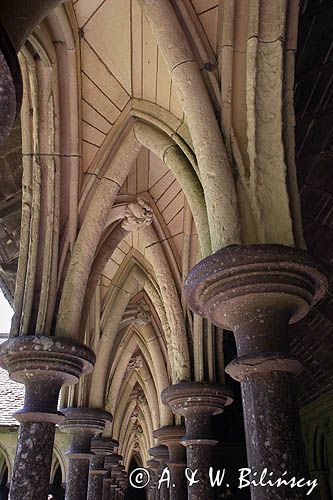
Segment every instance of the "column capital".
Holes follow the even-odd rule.
[[[232,403],[232,392],[225,386],[203,382],[195,382],[181,381],[174,385],[170,386],[163,390],[161,396],[163,403],[169,405],[174,414],[189,417],[195,414],[207,414],[214,415],[222,412],[226,406]]]
[[[65,419],[59,428],[64,432],[68,433],[72,436],[70,448],[66,455],[70,458],[74,458],[78,459],[83,458],[88,458],[92,455],[91,448],[91,439],[104,430],[106,423],[112,421],[112,416],[110,413],[100,409],[80,407],[76,408],[65,408],[60,411],[65,415]]]
[[[185,435],[186,431],[185,426],[180,426],[168,425],[170,426],[165,426],[158,429],[153,432],[153,436],[158,439],[161,445],[169,446],[171,444],[175,444],[179,443],[180,439]]]
[[[119,466],[121,461],[123,460],[123,456],[119,454],[114,453],[105,457],[105,468],[108,470],[114,469],[118,466]]]
[[[158,445],[160,446],[153,447],[149,449],[149,454],[155,459],[161,463],[161,462],[164,463],[168,460],[169,456],[169,454],[167,446],[163,445]]]
[[[260,314],[267,306],[273,311],[287,311],[289,324],[296,322],[306,315],[310,307],[324,297],[328,288],[327,270],[321,261],[304,250],[277,244],[260,244],[245,246],[231,245],[222,249],[198,263],[190,272],[184,286],[184,294],[189,307],[196,313],[209,319],[219,327],[235,331],[240,324],[253,319],[253,313],[260,320]]]
[[[153,434],[156,439],[157,437],[159,444],[167,446],[169,453],[168,465],[185,465],[185,450],[181,442],[186,434],[186,430],[184,426],[175,426],[171,425],[169,426],[165,426],[159,429],[155,430]]]
[[[96,455],[108,456],[113,454],[114,449],[119,445],[118,441],[112,438],[103,436],[97,436],[99,437],[94,437],[91,442],[91,451]]]
[[[44,336],[22,336],[10,338],[0,346],[0,366],[8,371],[10,378],[26,386],[24,408],[15,414],[16,418],[21,422],[39,422],[60,423],[63,419],[62,413],[57,410],[57,405],[59,393],[62,386],[75,384],[82,375],[91,372],[96,358],[91,349],[84,345],[67,338]]]
[[[248,376],[276,371],[296,374],[302,371],[302,366],[297,359],[288,352],[288,324],[295,323],[304,317],[312,306],[324,297],[328,289],[327,271],[325,265],[317,258],[312,256],[305,251],[282,245],[270,244],[244,246],[232,245],[222,249],[199,263],[192,269],[185,283],[184,292],[189,307],[195,312],[209,319],[221,328],[233,330],[237,345],[238,357],[225,369],[233,378],[239,381],[245,380]]]

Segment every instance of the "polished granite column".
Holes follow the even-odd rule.
[[[215,496],[214,490],[211,486],[209,475],[209,468],[214,466],[213,455],[213,447],[218,443],[214,437],[212,427],[212,419],[213,415],[223,412],[224,408],[232,402],[232,394],[226,387],[202,382],[188,382],[182,381],[177,384],[170,386],[163,391],[161,396],[164,403],[169,405],[174,414],[185,416],[186,434],[182,440],[182,444],[186,447],[187,455],[187,466],[195,476],[196,483],[191,484],[188,481],[188,498],[191,500],[214,500]]]
[[[90,462],[88,490],[87,500],[102,500],[103,490],[103,478],[107,475],[108,471],[105,467],[105,461],[106,457],[111,455],[118,444],[117,440],[107,437],[94,437],[91,442],[91,451],[93,455]]]
[[[65,420],[60,427],[62,431],[71,435],[70,448],[66,454],[69,460],[65,500],[79,500],[86,499],[87,495],[90,459],[93,455],[91,451],[91,439],[104,431],[106,423],[112,421],[112,415],[104,410],[80,407],[78,408],[68,408],[61,410],[65,415]]]
[[[92,370],[95,360],[95,356],[91,350],[83,345],[67,339],[53,337],[22,336],[10,338],[0,346],[0,366],[8,371],[10,378],[25,385],[25,395],[24,408],[15,414],[16,419],[20,422],[20,426],[12,480],[10,488],[10,500],[27,500],[46,499],[48,492],[54,440],[55,426],[64,420],[63,414],[57,410],[58,399],[61,387],[76,383],[82,375],[88,373]]]
[[[290,353],[288,325],[297,322],[305,316],[310,308],[326,294],[328,286],[325,268],[321,262],[304,251],[281,245],[264,245],[240,246],[234,245],[223,249],[200,262],[190,273],[184,288],[187,303],[193,311],[206,317],[220,327],[234,331],[238,357],[227,366],[226,371],[241,383],[249,467],[253,469],[251,479],[257,479],[266,468],[272,482],[287,472],[284,479],[309,477],[306,471],[304,449],[302,440],[296,396],[294,392],[294,378],[302,369],[301,363]],[[251,486],[252,500],[297,500],[306,498],[306,488],[284,486]]]
[[[181,426],[166,426],[154,431],[154,437],[158,439],[160,444],[167,446],[169,453],[169,458],[167,463],[170,473],[170,485],[169,496],[170,500],[187,500],[187,483],[185,474],[186,464],[186,451],[181,441],[184,437],[186,433],[185,427]]]

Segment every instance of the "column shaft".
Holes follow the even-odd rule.
[[[267,309],[261,316],[263,322],[255,321],[238,327],[235,333],[235,337],[237,346],[238,358],[227,367],[228,372],[241,382],[248,460],[253,473],[258,473],[250,479],[258,479],[264,470],[267,469],[266,480],[270,479],[275,480],[280,477],[286,472],[287,479],[294,477],[300,479],[307,476],[307,470],[305,462],[305,453],[297,404],[297,400],[294,388],[295,380],[294,373],[300,370],[300,365],[287,351],[288,320],[285,313],[278,308]],[[288,498],[295,500],[306,498],[306,489],[297,488],[291,489],[288,485],[276,486],[267,486],[251,486],[252,497],[257,500],[273,499],[278,500]]]
[[[14,471],[11,483],[10,493],[13,500],[27,500],[46,499],[48,493],[55,429],[55,425],[51,423],[39,422],[34,423],[28,422],[20,425],[17,448],[14,465]]]
[[[212,427],[212,419],[213,415],[223,412],[225,406],[232,402],[231,393],[226,387],[218,385],[202,382],[187,382],[183,381],[165,389],[162,393],[162,401],[169,406],[176,415],[181,415],[185,416],[186,435],[181,439],[181,443],[186,447],[187,453],[187,467],[192,470],[193,475],[196,471],[195,480],[197,481],[192,484],[188,483],[188,500],[215,500],[215,493],[210,483],[209,472],[209,467],[213,467],[212,450],[217,443],[213,436]]]
[[[205,413],[201,410],[200,412],[192,413],[185,417],[186,428],[187,433],[182,443],[186,446],[187,460],[187,466],[193,473],[196,471],[195,478],[197,482],[192,485],[188,484],[188,500],[198,500],[202,499],[209,500],[215,500],[215,495],[214,490],[211,486],[209,476],[209,468],[213,466],[213,448],[218,441],[211,438],[212,434],[212,413]]]
[[[110,500],[116,500],[116,486],[113,484],[111,484],[110,487]],[[102,499],[104,500],[104,498]]]
[[[169,496],[170,500],[183,500],[187,499],[187,483],[185,475],[186,461],[186,451],[184,447],[181,443],[182,438],[186,435],[186,429],[182,426],[173,426],[165,426],[154,431],[154,437],[158,438],[159,444],[167,446],[169,453],[169,459],[166,465],[168,466],[170,474],[170,485]]]
[[[64,421],[64,415],[57,410],[57,405],[59,393],[62,386],[76,383],[82,374],[89,373],[92,369],[96,357],[91,350],[85,346],[63,338],[32,336],[12,337],[0,346],[0,366],[6,369],[12,379],[25,385],[25,399],[23,409],[14,414],[20,425],[13,475],[10,491],[10,500],[25,500],[46,499],[49,485],[50,474],[55,430],[55,424]]]
[[[102,499],[103,489],[103,475],[100,471],[100,473],[95,473],[90,471],[89,478],[88,487],[88,491],[87,500],[100,500]]]
[[[88,480],[89,470],[89,458],[85,459],[79,458],[70,458],[68,468],[68,477],[66,491],[66,500],[79,500],[87,498]]]
[[[184,286],[184,294],[188,304],[193,311],[204,316],[220,327],[234,331],[238,357],[226,367],[226,372],[241,383],[249,467],[253,473],[250,478],[252,500],[299,500],[307,497],[308,488],[305,482],[311,480],[305,469],[304,447],[302,443],[296,396],[293,391],[294,375],[301,372],[302,366],[289,351],[288,325],[301,320],[311,307],[328,293],[327,271],[321,261],[302,250],[281,245],[267,244],[243,246],[234,245],[224,248],[197,264],[190,273]],[[276,481],[280,478],[292,483],[278,487]]]
[[[170,500],[187,500],[187,483],[185,473],[185,468],[186,468],[185,464],[167,463],[170,471],[170,484],[171,482],[170,491]]]

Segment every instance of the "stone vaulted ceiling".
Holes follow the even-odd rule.
[[[96,365],[96,387],[101,376],[118,379],[106,381],[111,412],[117,407],[117,422],[144,420],[143,408],[146,396],[141,389],[154,368],[144,345],[154,346],[157,363],[165,368],[158,382],[167,386],[170,369],[165,339],[167,334],[163,324],[163,308],[158,309],[153,300],[157,294],[152,285],[148,293],[145,285],[149,278],[158,274],[161,254],[156,249],[163,248],[176,294],[180,295],[182,281],[199,257],[196,226],[182,188],[176,177],[163,161],[167,148],[161,157],[142,146],[117,194],[115,212],[105,226],[96,254],[124,214],[131,203],[141,197],[149,204],[154,214],[152,237],[148,245],[140,231],[131,231],[118,241],[101,270],[97,293],[86,302],[83,315],[88,321],[80,331],[91,346],[96,347],[106,329],[106,343],[116,334],[114,345]],[[94,184],[107,179],[97,168],[110,144],[116,149],[129,117],[142,120],[149,115],[150,119],[170,123],[186,145],[188,157],[194,154],[180,98],[147,20],[137,0],[77,0],[66,4],[66,11],[76,27],[75,39],[78,74],[67,72],[67,77],[75,82],[79,104],[79,154],[72,155],[70,167],[74,169],[74,158],[80,158],[79,167],[77,227],[73,229],[72,244],[84,222]],[[296,146],[298,179],[301,196],[304,233],[309,250],[332,264],[332,176],[330,171],[332,156],[332,26],[333,2],[309,0],[302,2],[296,70],[295,102],[296,110]],[[294,351],[301,357],[306,369],[300,380],[300,402],[305,404],[331,388],[333,375],[332,296],[330,295],[319,307],[311,312],[305,321],[291,329],[291,340]],[[21,184],[20,141],[15,140],[15,130],[5,153],[0,155],[1,173],[6,179],[0,190],[0,282],[13,295],[19,240]],[[178,17],[186,20],[184,24],[217,115],[219,111],[216,97],[220,84],[217,66],[218,0],[184,0],[173,2]],[[36,28],[33,39],[21,52],[28,62],[23,74],[37,72],[41,84],[41,106],[47,101],[44,80],[46,72],[38,55],[39,41],[45,43],[48,23],[52,24],[52,45],[60,56],[63,42],[54,35],[56,22],[54,17]],[[223,369],[222,343],[209,324],[201,323],[201,344],[191,346],[197,359],[197,377],[207,375],[213,379],[215,375],[212,353],[216,347],[215,363]],[[71,250],[68,233],[64,230],[70,210],[61,212],[59,254],[60,269],[66,269]],[[67,176],[71,169],[63,157],[61,194],[66,193],[61,205],[70,205],[66,184],[73,187]],[[234,346],[231,336],[225,335],[225,360],[230,361]],[[113,332],[112,316],[116,305],[121,312],[117,331]],[[187,330],[192,333],[194,318],[185,312]],[[145,268],[146,275],[135,281],[133,277],[141,269],[137,262]],[[166,290],[169,284],[166,273],[159,276]],[[62,284],[60,274],[54,287],[57,294]],[[236,50],[242,72],[244,66],[240,50]],[[22,117],[34,113],[25,105]],[[37,284],[42,289],[43,276],[36,275]],[[151,428],[156,428],[156,415],[153,411]],[[84,400],[84,386],[76,401]],[[119,428],[115,430],[122,436],[128,430]],[[125,393],[126,404],[116,396]],[[142,221],[147,222],[147,212],[143,209]],[[149,397],[155,402],[154,387]],[[57,100],[56,92],[51,93],[52,99]],[[224,373],[216,376],[223,382]],[[135,401],[140,399],[140,405],[136,408]],[[75,50],[69,46],[67,52]]]

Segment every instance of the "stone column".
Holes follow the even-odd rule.
[[[9,339],[0,346],[0,366],[9,372],[10,378],[25,385],[25,395],[24,408],[15,414],[16,418],[20,423],[20,427],[13,474],[10,489],[10,500],[31,500],[47,498],[54,441],[55,425],[64,419],[63,414],[57,410],[59,393],[62,386],[76,383],[82,374],[89,373],[92,369],[95,359],[93,352],[85,346],[68,339],[51,337],[22,336]]]
[[[108,475],[104,478],[103,483],[103,493],[102,500],[116,500],[116,473],[119,466],[120,468],[120,463],[123,458],[121,455],[115,453],[105,458],[105,469],[108,471]]]
[[[128,484],[127,474],[125,470],[124,469],[121,473],[121,478],[119,482],[121,489],[121,500],[123,500],[125,497]]]
[[[89,473],[88,491],[87,500],[101,500],[103,492],[103,478],[108,472],[105,468],[105,460],[106,456],[112,455],[114,449],[118,444],[117,440],[107,437],[97,437],[92,439],[91,444],[91,452],[94,454],[91,459]]]
[[[187,500],[187,483],[185,474],[186,464],[186,451],[181,442],[182,438],[184,438],[186,431],[185,427],[179,426],[166,426],[154,431],[154,437],[158,439],[160,444],[167,446],[169,453],[169,459],[166,465],[168,466],[170,473],[170,485],[169,496],[170,500]]]
[[[213,447],[218,443],[213,435],[212,424],[212,416],[223,412],[225,406],[232,402],[231,392],[226,387],[202,382],[181,382],[165,389],[162,393],[162,401],[170,406],[171,410],[177,415],[185,416],[186,434],[182,440],[182,444],[186,447],[187,455],[187,467],[196,472],[197,484],[188,485],[188,498],[191,500],[213,500],[215,496],[214,490],[211,486],[209,476],[209,468],[214,466],[213,459]]]
[[[160,465],[159,461],[151,459],[153,460],[147,460],[146,464],[149,469],[150,475],[150,481],[147,487],[149,489],[147,490],[151,492],[151,500],[159,500],[159,496],[160,490],[157,489],[157,484],[159,473]]]
[[[118,465],[115,469],[115,494],[116,492],[115,496],[116,500],[122,500],[122,490],[121,483],[123,479],[123,474],[124,466],[122,465]]]
[[[86,499],[88,486],[89,467],[90,459],[93,455],[91,451],[91,442],[92,438],[103,431],[107,421],[112,421],[112,417],[110,413],[97,409],[85,408],[81,407],[79,408],[67,408],[61,411],[65,414],[65,420],[60,427],[63,432],[69,433],[71,437],[70,448],[66,454],[69,459],[68,471],[67,475],[66,500],[79,500]]]
[[[166,464],[169,458],[168,448],[164,445],[160,445],[150,449],[149,453],[153,458],[159,462],[159,468],[157,471],[157,489],[159,493],[159,500],[169,500],[169,490],[167,486],[166,482],[162,482],[159,488],[159,481],[162,476],[164,468],[168,468]]]
[[[259,476],[266,467],[272,474],[269,479],[280,477],[285,470],[288,478],[305,476],[305,464],[296,397],[293,390],[294,377],[302,368],[299,362],[290,354],[288,344],[288,325],[298,321],[306,315],[310,307],[324,296],[327,290],[327,280],[322,263],[304,251],[281,245],[255,245],[242,247],[234,245],[221,250],[198,264],[191,272],[185,284],[185,295],[190,308],[206,317],[219,326],[233,331],[236,339],[238,357],[225,369],[233,378],[241,382],[249,467]],[[275,487],[258,487],[252,487],[252,500],[284,499],[293,500],[306,498],[305,488]]]

